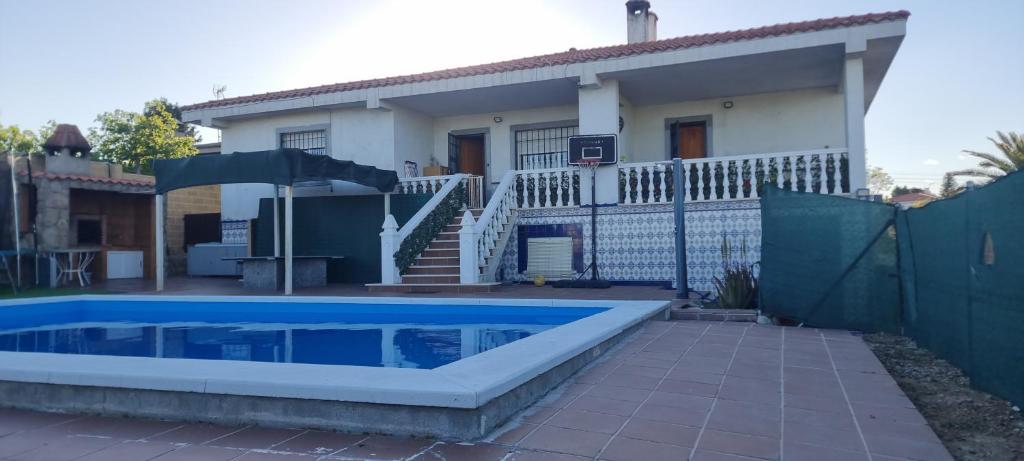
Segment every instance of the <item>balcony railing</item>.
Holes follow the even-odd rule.
[[[686,201],[692,202],[755,199],[759,198],[763,190],[763,184],[773,184],[785,189],[831,195],[848,194],[850,190],[848,157],[845,149],[821,150],[690,159],[683,161],[683,196]],[[676,195],[673,183],[673,163],[669,161],[658,162],[619,164],[618,169],[619,203],[625,205],[671,203]]]
[[[551,152],[524,154],[520,154],[519,159],[520,170],[531,170],[546,169],[563,168],[568,165],[568,154],[565,150],[558,152]]]

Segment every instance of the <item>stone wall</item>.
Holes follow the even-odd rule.
[[[211,185],[181,189],[169,192],[167,196],[166,232],[167,252],[167,275],[181,275],[186,273],[186,255],[184,245],[185,240],[184,229],[184,216],[191,214],[220,213],[220,185]]]

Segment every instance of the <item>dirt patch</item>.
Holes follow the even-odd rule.
[[[1024,460],[1024,417],[1007,401],[970,388],[969,379],[957,368],[919,347],[910,338],[885,334],[864,335],[866,342],[926,419],[954,457],[960,461]]]

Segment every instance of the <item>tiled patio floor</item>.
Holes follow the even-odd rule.
[[[605,460],[610,461],[700,460],[712,461],[772,459],[801,460],[952,460],[931,429],[862,341],[846,332],[764,326],[740,323],[686,322],[650,322],[632,339],[483,441],[471,444],[440,443],[431,440],[250,427],[230,427],[0,410],[0,460],[270,460],[361,459],[553,461]]]

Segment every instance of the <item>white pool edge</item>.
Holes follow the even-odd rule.
[[[325,400],[379,404],[475,409],[665,310],[671,304],[667,301],[636,301],[521,299],[364,297],[178,296],[128,295],[80,295],[4,301],[0,307],[80,300],[231,302],[369,303],[386,304],[522,306],[563,307],[604,307],[608,310],[431,370],[333,365],[124,357],[40,353],[0,352],[0,381],[6,381],[216,394]]]

